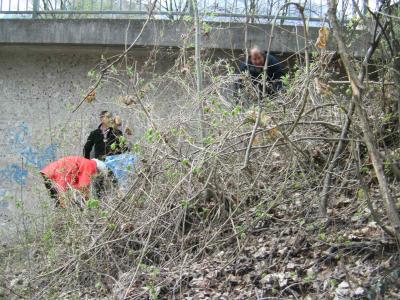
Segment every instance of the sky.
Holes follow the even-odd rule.
[[[199,5],[202,6],[205,4],[213,9],[220,11],[227,7],[229,8],[236,4],[237,10],[236,12],[239,13],[243,12],[244,4],[244,0],[198,0]],[[2,11],[24,11],[28,11],[32,10],[32,0],[0,0],[0,6]],[[316,14],[320,14],[322,6],[322,12],[325,12],[327,8],[327,0],[311,0],[312,5],[312,9]],[[378,0],[367,0],[369,7],[373,10],[375,10],[377,5]],[[132,2],[132,3],[140,1],[140,0],[103,0],[103,3],[114,1],[114,3],[119,3],[118,1],[123,1],[126,3]],[[84,1],[88,3],[96,2],[100,3],[100,0],[70,0],[69,3],[78,3]],[[56,2],[58,7],[60,4],[60,0],[47,0],[47,2],[51,2],[54,8]],[[263,0],[259,0],[259,3],[264,3],[263,7],[266,7],[266,4],[270,1]],[[279,2],[284,3],[284,0],[271,0],[276,3]],[[348,14],[352,12],[352,9],[350,6],[347,10]],[[141,0],[143,4],[150,0]],[[344,0],[345,1],[351,3],[353,0]],[[118,4],[113,6],[116,8],[120,7]],[[304,0],[298,2],[304,3]],[[306,1],[310,4],[310,0]],[[360,2],[363,0],[355,0]],[[310,7],[307,3],[306,7]],[[38,0],[42,3],[43,0]],[[295,3],[295,0],[291,1]],[[343,1],[342,0],[338,2],[344,2]],[[339,9],[341,8],[339,4]]]

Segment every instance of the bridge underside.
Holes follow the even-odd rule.
[[[0,44],[42,44],[65,45],[85,45],[118,46],[131,44],[139,35],[144,25],[145,20],[101,19],[68,19],[48,20],[17,19],[13,20],[0,20]],[[194,30],[192,22],[178,21],[152,20],[146,25],[136,43],[137,46],[184,47],[190,48],[194,46]],[[202,48],[208,48],[226,50],[245,50],[245,23],[208,23],[203,29],[202,40]],[[276,26],[273,33],[271,51],[277,53],[293,53],[304,50],[305,44],[304,31],[302,27],[294,26]],[[247,46],[257,45],[262,48],[267,49],[271,33],[271,24],[248,24],[248,41]],[[354,55],[361,56],[367,38],[361,37],[357,42],[353,43]],[[310,27],[309,32],[309,45],[313,45],[318,37],[318,28]],[[333,49],[332,43],[329,48]]]

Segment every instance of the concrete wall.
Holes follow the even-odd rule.
[[[96,128],[99,122],[99,111],[108,110],[121,115],[126,125],[135,131],[129,139],[133,142],[143,137],[143,132],[149,127],[148,120],[134,107],[126,107],[117,99],[128,90],[120,83],[129,83],[128,78],[121,73],[112,76],[97,89],[96,101],[90,104],[86,103],[75,113],[70,112],[87,92],[92,82],[87,73],[100,62],[102,57],[109,58],[121,53],[124,47],[53,45],[0,45],[0,134],[1,138],[0,143],[0,243],[2,232],[8,233],[14,223],[21,227],[21,216],[26,216],[26,212],[36,213],[42,211],[43,206],[48,206],[50,201],[39,173],[40,169],[55,159],[70,155],[81,155],[83,146],[90,131]],[[136,47],[129,53],[128,60],[119,68],[120,72],[126,64],[136,67],[147,83],[151,78],[156,92],[145,99],[145,104],[152,112],[157,123],[174,122],[168,117],[174,114],[193,120],[192,115],[198,115],[196,111],[184,109],[186,104],[196,87],[193,74],[186,75],[193,80],[190,87],[179,88],[180,84],[164,78],[157,80],[160,75],[164,74],[173,67],[180,52],[177,48],[155,48]],[[235,59],[241,52],[210,49],[202,54],[208,58],[222,58]],[[185,57],[190,60],[193,54],[189,52]]]
[[[100,61],[101,55],[107,57],[120,53],[122,49],[102,47],[76,47],[30,46],[0,46],[0,109],[1,113],[0,124],[0,213],[0,229],[9,229],[10,224],[7,220],[14,212],[23,211],[17,208],[24,204],[25,211],[39,211],[40,206],[48,204],[49,200],[38,171],[54,159],[69,155],[81,155],[83,146],[90,131],[98,125],[98,115],[100,111],[106,109],[122,116],[127,125],[136,131],[132,139],[141,135],[140,131],[147,126],[145,120],[139,118],[135,112],[125,108],[116,100],[123,92],[116,81],[108,80],[97,91],[96,101],[90,105],[86,103],[73,115],[71,111],[89,88],[91,82],[87,74]],[[139,68],[149,55],[149,49],[134,49],[129,56],[129,63],[138,62]],[[154,65],[154,74],[160,74],[169,68],[174,62],[173,56],[160,57],[162,63]],[[173,94],[170,102],[158,99],[157,110],[166,112],[172,108]]]

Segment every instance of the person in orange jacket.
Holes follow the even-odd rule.
[[[78,190],[87,198],[89,193],[89,188],[93,178],[99,174],[106,175],[109,171],[104,162],[96,159],[88,159],[78,156],[68,156],[70,157],[65,157],[50,164],[40,171],[40,172],[44,178],[46,187],[49,191],[52,198],[57,200],[57,205],[64,207],[66,206],[64,196],[66,192],[73,189]]]

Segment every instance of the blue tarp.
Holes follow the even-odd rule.
[[[123,187],[127,183],[129,179],[135,172],[135,167],[138,161],[138,157],[130,153],[125,153],[123,154],[107,156],[105,160],[105,163],[108,168],[112,170],[114,174],[118,181],[119,185]]]

